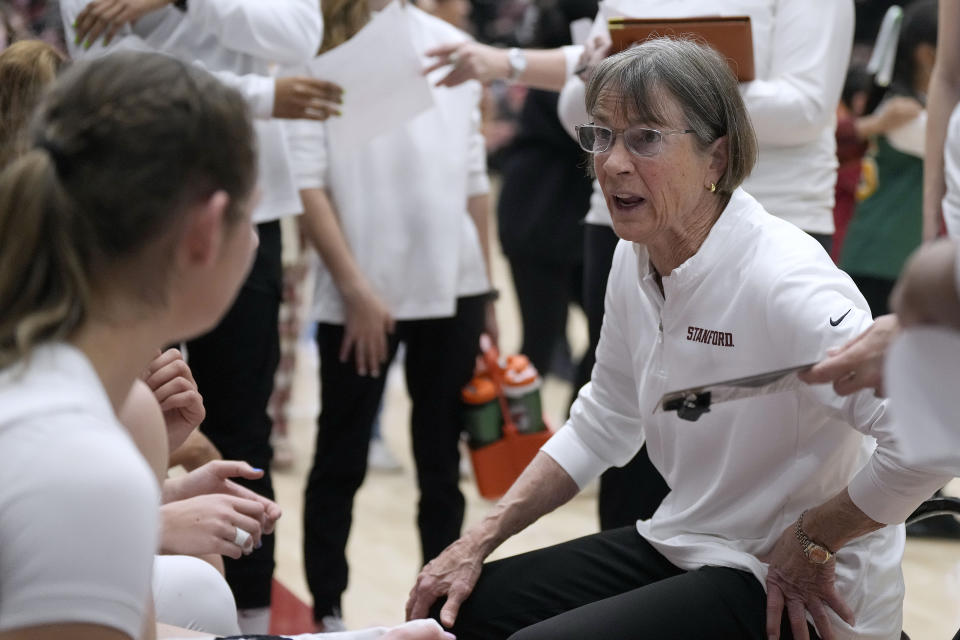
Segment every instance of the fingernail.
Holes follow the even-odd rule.
[[[84,48],[87,49],[89,49],[92,45],[92,41],[89,41],[89,40],[84,44]]]
[[[263,472],[263,469],[254,467],[252,467],[253,471],[258,472]]]
[[[340,116],[343,114],[339,111],[335,111],[333,112],[335,116]]]
[[[262,546],[262,541],[256,544],[254,548],[256,549],[260,549]]]

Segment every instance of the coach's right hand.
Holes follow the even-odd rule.
[[[410,620],[427,617],[431,607],[440,598],[446,595],[447,599],[440,613],[440,620],[444,627],[450,628],[454,625],[461,605],[471,593],[480,575],[485,555],[478,545],[473,543],[468,533],[452,544],[422,569],[410,594],[406,606],[406,619]]]

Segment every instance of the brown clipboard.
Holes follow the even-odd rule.
[[[740,82],[755,80],[751,22],[749,16],[700,16],[684,18],[658,18],[654,19],[619,17],[609,17],[608,24],[612,42],[611,55],[652,37],[686,37],[704,41],[725,57]]]

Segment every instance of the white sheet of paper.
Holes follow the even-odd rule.
[[[953,476],[960,475],[960,374],[960,333],[942,328],[926,327],[906,330],[890,348],[886,358],[884,384],[890,399],[890,409],[895,420],[900,424],[904,437],[900,445],[909,463],[923,469]]]
[[[408,12],[396,0],[372,17],[370,22],[348,41],[309,62],[307,66],[309,73],[314,77],[336,83],[344,89],[342,115],[326,120],[328,136],[350,142],[337,147],[341,149],[359,148],[380,134],[395,128],[433,106],[433,95],[427,79],[422,73],[424,65],[411,37]]]

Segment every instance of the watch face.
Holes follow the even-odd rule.
[[[829,560],[830,554],[826,549],[811,542],[806,549],[807,556],[810,561],[816,564],[824,564]]]

